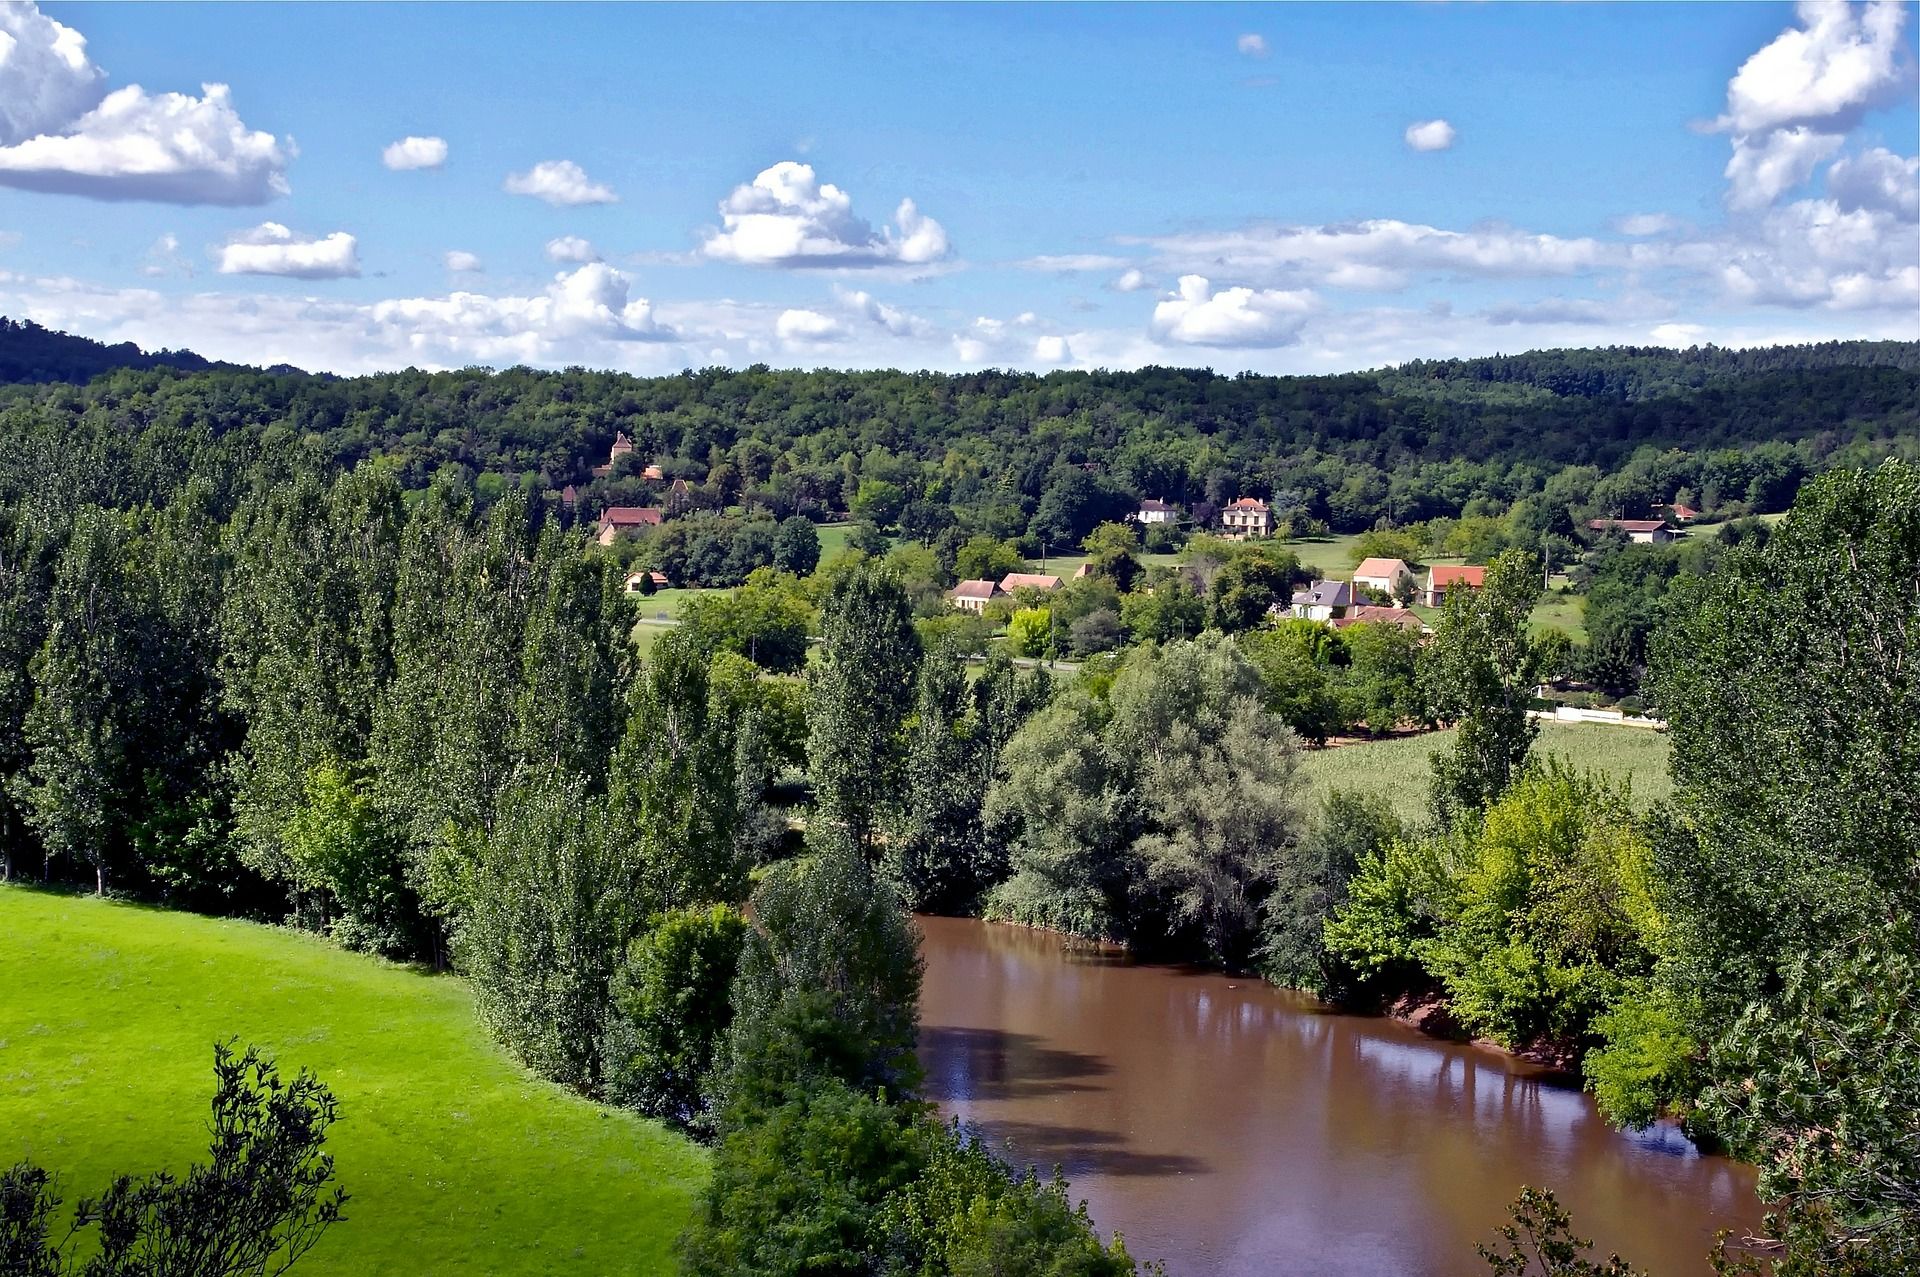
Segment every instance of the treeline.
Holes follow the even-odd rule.
[[[1709,509],[1783,510],[1807,474],[1913,452],[1920,432],[1920,348],[1913,343],[1833,343],[1747,352],[1571,351],[1322,377],[1220,376],[1207,371],[1151,368],[1126,373],[958,374],[710,369],[651,379],[577,369],[391,373],[353,379],[250,371],[115,370],[83,386],[15,386],[0,401],[63,423],[94,416],[127,431],[162,425],[304,443],[327,465],[348,467],[377,455],[390,460],[403,487],[415,491],[446,466],[466,469],[486,501],[512,485],[549,495],[575,484],[583,519],[615,504],[665,504],[679,479],[685,510],[743,507],[777,517],[849,510],[927,543],[948,526],[1058,550],[1148,496],[1176,501],[1204,525],[1225,502],[1249,494],[1275,501],[1278,519],[1352,532],[1386,522],[1495,513],[1532,501],[1539,531],[1569,532],[1586,513],[1638,516],[1685,486]],[[629,435],[635,449],[595,476],[617,433]]]

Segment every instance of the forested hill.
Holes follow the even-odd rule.
[[[0,407],[16,409],[8,435],[33,424],[56,434],[77,418],[108,423],[119,445],[157,425],[210,437],[297,438],[327,467],[383,456],[411,489],[451,464],[484,476],[483,493],[510,482],[549,492],[577,484],[586,514],[610,504],[660,504],[637,472],[650,462],[696,486],[695,505],[760,507],[774,514],[846,509],[867,481],[1005,535],[1018,535],[1052,488],[1093,483],[1102,491],[1067,493],[1076,506],[1109,506],[1152,495],[1196,509],[1248,494],[1276,499],[1338,529],[1462,513],[1475,503],[1497,513],[1559,475],[1582,499],[1602,481],[1634,470],[1618,493],[1597,493],[1598,506],[1632,514],[1684,487],[1762,509],[1784,508],[1804,476],[1838,465],[1920,454],[1920,343],[1847,342],[1741,351],[1626,348],[1542,352],[1328,376],[1273,377],[1154,367],[1129,372],[959,373],[712,368],[653,378],[578,369],[390,373],[350,378],[247,368],[123,367],[80,385],[0,386]],[[0,327],[0,369],[51,367],[22,352],[69,339],[27,325]],[[124,349],[146,362],[200,365],[199,357],[84,344],[102,359]],[[617,431],[632,438],[635,452],[596,481]]]
[[[31,321],[18,321],[0,316],[0,383],[84,382],[117,369],[174,368],[192,372],[237,366],[212,362],[190,351],[161,350],[148,353],[129,341],[113,345],[43,327]]]

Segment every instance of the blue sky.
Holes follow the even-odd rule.
[[[13,5],[0,18],[0,311],[96,336],[318,368],[587,363],[652,372],[711,363],[911,367],[1208,365],[1226,370],[1323,371],[1542,346],[1920,336],[1920,130],[1913,5],[657,6]]]

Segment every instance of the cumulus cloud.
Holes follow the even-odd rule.
[[[865,291],[836,289],[837,296],[848,309],[896,336],[905,337],[925,335],[931,329],[927,323],[895,306],[880,301]]]
[[[1797,23],[1747,59],[1728,83],[1727,109],[1711,126],[1732,136],[1732,154],[1725,170],[1728,206],[1738,212],[1764,208],[1809,179],[1816,166],[1839,150],[1844,134],[1857,125],[1868,111],[1893,103],[1911,81],[1913,67],[1903,59],[1901,33],[1906,14],[1898,0],[1879,0],[1862,10],[1848,4],[1803,0],[1797,10]]]
[[[1687,323],[1663,323],[1652,328],[1648,336],[1657,344],[1685,348],[1689,348],[1700,344],[1700,339],[1706,330],[1702,325]]]
[[[407,136],[388,145],[382,152],[382,162],[387,169],[397,171],[436,169],[444,165],[448,156],[448,145],[444,139],[437,137]]]
[[[610,187],[592,181],[578,163],[567,160],[552,160],[539,162],[526,172],[509,174],[504,183],[507,193],[534,197],[555,206],[577,206],[616,203],[619,198]]]
[[[1837,160],[1826,173],[1827,190],[1842,210],[1882,210],[1893,213],[1908,221],[1920,220],[1920,157],[1903,157],[1877,147],[1862,154]]]
[[[444,261],[445,268],[450,271],[460,273],[478,273],[484,270],[482,260],[477,254],[462,250],[450,250],[445,254]]]
[[[1057,335],[1043,335],[1035,342],[1032,356],[1035,361],[1045,365],[1058,366],[1071,362],[1073,355],[1066,337]]]
[[[949,241],[942,225],[921,213],[911,199],[903,199],[896,211],[893,226],[877,230],[853,213],[850,195],[832,184],[820,182],[811,166],[787,160],[762,171],[751,183],[740,185],[720,205],[723,226],[710,232],[701,250],[711,259],[774,267],[860,267],[933,264],[949,255]]]
[[[569,235],[555,238],[546,243],[544,252],[549,260],[558,263],[581,263],[599,260],[600,255],[591,242],[581,237]]]
[[[59,131],[98,104],[104,93],[105,73],[88,58],[85,37],[40,12],[33,3],[0,5],[0,86],[0,145],[11,146],[42,134]]]
[[[355,236],[337,231],[320,238],[299,235],[280,223],[268,222],[235,236],[217,250],[218,271],[222,274],[248,274],[281,276],[312,280],[359,276],[360,270]]]
[[[561,274],[539,296],[493,296],[459,290],[445,297],[396,299],[375,303],[365,313],[373,327],[404,342],[406,348],[438,361],[473,360],[542,362],[558,348],[575,352],[599,348],[602,343],[671,341],[678,335],[657,321],[651,301],[631,297],[631,279],[604,263],[590,263]]]
[[[1177,290],[1156,305],[1151,322],[1152,333],[1161,340],[1187,345],[1227,347],[1268,347],[1285,345],[1295,341],[1315,302],[1312,293],[1302,290],[1259,290],[1238,286],[1214,291],[1208,279],[1198,275],[1181,276]]]
[[[825,344],[844,340],[848,334],[842,324],[832,317],[809,309],[788,309],[783,311],[776,322],[776,334],[782,341],[803,345]]]
[[[1450,149],[1456,139],[1456,130],[1446,119],[1435,119],[1410,124],[1405,130],[1404,137],[1408,146],[1417,151],[1430,152]]]
[[[1144,272],[1137,268],[1132,268],[1125,271],[1111,282],[1110,287],[1117,292],[1132,292],[1153,287],[1153,282]]]
[[[264,203],[288,191],[284,173],[292,149],[269,133],[247,129],[234,110],[226,85],[204,84],[200,98],[180,93],[150,94],[135,84],[104,94],[105,74],[87,58],[84,38],[25,3],[0,8],[0,185],[38,192],[78,195],[98,199],[240,206]]]
[[[1256,33],[1248,33],[1239,35],[1236,41],[1236,49],[1241,55],[1257,58],[1266,58],[1270,52],[1270,46],[1263,35]]]

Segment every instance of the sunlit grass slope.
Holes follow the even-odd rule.
[[[1336,788],[1383,796],[1403,818],[1417,819],[1426,813],[1431,753],[1450,744],[1454,734],[1450,731],[1303,752],[1302,765],[1309,794],[1315,799]],[[1588,724],[1544,722],[1533,750],[1535,756],[1553,754],[1581,769],[1602,773],[1630,785],[1634,806],[1642,808],[1671,794],[1671,783],[1666,771],[1670,744],[1665,734],[1650,729]]]
[[[263,1046],[287,1073],[308,1065],[337,1092],[343,1116],[328,1140],[350,1200],[344,1221],[294,1271],[301,1274],[652,1274],[670,1271],[673,1241],[686,1223],[707,1166],[702,1150],[651,1122],[595,1105],[530,1076],[494,1045],[476,1020],[465,984],[335,949],[318,939],[258,925],[0,887],[0,1166],[27,1157],[62,1175],[67,1198],[100,1191],[114,1172],[177,1168],[204,1156],[213,1041],[228,1037]]]

